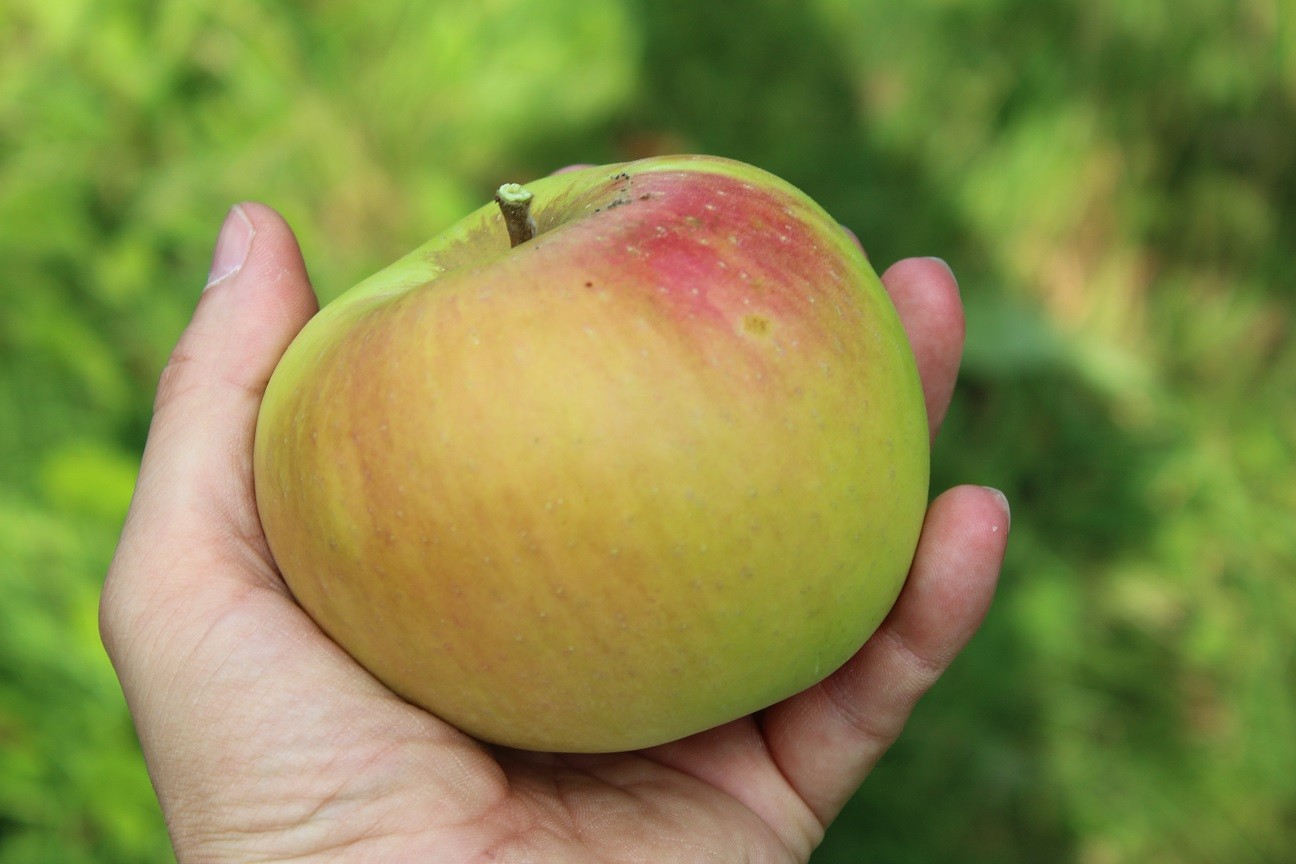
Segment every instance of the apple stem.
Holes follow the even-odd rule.
[[[530,207],[533,194],[520,184],[511,183],[500,186],[495,196],[497,202],[504,217],[512,248],[534,238],[537,233],[536,223],[530,212]]]

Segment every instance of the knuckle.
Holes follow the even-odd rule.
[[[154,402],[154,413],[172,401],[194,386],[192,382],[195,363],[194,357],[185,350],[184,339],[171,354],[160,375]]]

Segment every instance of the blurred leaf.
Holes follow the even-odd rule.
[[[1074,349],[1040,314],[1033,312],[1021,302],[988,294],[970,293],[965,301],[966,341],[962,368],[969,375],[1007,379],[1045,370],[1065,370],[1073,368],[1075,362]]]
[[[49,455],[41,467],[41,484],[44,495],[54,509],[61,512],[82,514],[98,518],[109,524],[123,518],[131,498],[138,469],[138,459],[132,455],[110,450],[91,442],[63,445]]]
[[[115,677],[99,643],[97,623],[98,583],[116,530],[95,518],[72,520],[0,496],[0,582],[0,610],[0,812],[8,824],[0,835],[0,859],[26,862],[166,860],[166,839]]]

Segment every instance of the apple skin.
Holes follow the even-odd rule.
[[[275,560],[297,601],[328,635],[393,691],[481,740],[526,750],[615,752],[667,742],[749,714],[816,684],[852,656],[892,607],[911,563],[927,503],[929,444],[922,389],[902,325],[875,273],[845,231],[802,192],[758,168],[715,157],[657,158],[555,175],[529,184],[539,235],[513,249],[496,205],[488,205],[327,306],[306,326],[283,357],[266,391],[256,433],[254,467],[259,513]]]

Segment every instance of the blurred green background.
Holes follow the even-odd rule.
[[[970,334],[960,389],[935,454],[935,486],[972,482],[1002,486],[1014,502],[1013,541],[999,597],[984,628],[832,830],[815,862],[1281,862],[1296,856],[1296,519],[1296,342],[1291,338],[1296,227],[1296,9],[1289,0],[917,0],[888,4],[825,0],[706,3],[695,0],[492,0],[354,4],[336,2],[4,0],[0,4],[0,863],[166,861],[170,853],[121,697],[96,635],[96,598],[132,488],[158,374],[202,287],[217,227],[231,203],[252,197],[281,208],[298,232],[319,293],[327,300],[480,204],[503,179],[528,179],[565,164],[684,151],[720,153],[756,163],[797,183],[859,234],[878,266],[908,255],[943,255],[960,275]]]

